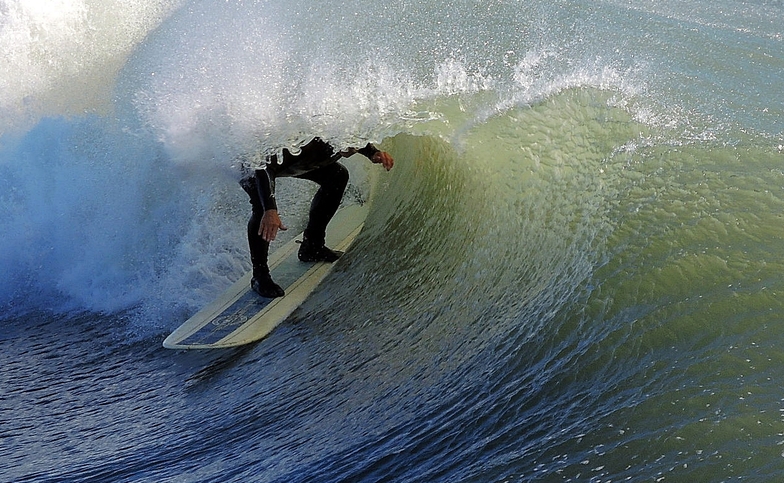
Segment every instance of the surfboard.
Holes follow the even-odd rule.
[[[163,347],[170,349],[213,349],[234,347],[258,341],[267,335],[305,301],[340,261],[333,263],[306,263],[299,261],[297,254],[302,233],[273,252],[268,261],[273,279],[285,290],[286,296],[272,299],[261,297],[249,288],[253,272],[248,272],[217,299],[191,317],[164,340]],[[336,250],[346,251],[362,229],[369,208],[367,203],[363,205],[351,205],[341,208],[330,222],[326,239],[327,245]]]

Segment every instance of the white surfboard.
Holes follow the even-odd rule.
[[[170,349],[206,349],[225,348],[247,344],[262,339],[291,314],[305,300],[340,261],[334,263],[305,263],[298,260],[297,253],[301,234],[273,252],[268,261],[273,279],[284,288],[286,295],[280,298],[269,299],[260,296],[250,289],[251,271],[246,274],[215,301],[194,315],[165,339],[163,346]],[[330,223],[327,232],[327,246],[334,249],[346,251],[361,230],[369,209],[368,204],[348,206],[340,209]]]

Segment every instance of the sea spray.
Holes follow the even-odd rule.
[[[81,0],[36,1],[8,0],[0,4],[0,60],[5,70],[0,76],[0,134],[26,129],[43,116],[79,115],[86,111],[105,113],[110,105],[117,73],[125,63],[128,56],[150,31],[160,24],[179,2],[174,0],[118,1],[90,2]]]

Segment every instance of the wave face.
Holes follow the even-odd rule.
[[[17,1],[0,2],[0,55],[11,68],[0,73],[0,277],[2,385],[7,388],[0,410],[26,409],[2,433],[11,456],[0,467],[9,481],[106,478],[124,481],[679,481],[777,480],[784,472],[780,385],[784,248],[784,93],[778,84],[784,64],[781,2],[468,2],[423,2],[181,1],[91,2],[63,0],[55,10]],[[250,207],[237,183],[241,164],[302,143],[317,134],[342,147],[374,142],[395,156],[396,168],[377,177],[364,159],[348,159],[352,182],[346,204],[373,197],[365,229],[326,284],[264,342],[233,353],[187,355],[159,349],[161,339],[248,269],[245,226]],[[285,178],[278,186],[289,238],[303,229],[312,186]],[[63,437],[80,439],[61,452]]]

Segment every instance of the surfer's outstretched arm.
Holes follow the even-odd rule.
[[[394,160],[389,153],[382,151],[375,147],[372,143],[368,143],[364,148],[348,148],[338,154],[344,157],[348,157],[356,153],[361,154],[371,160],[375,164],[382,164],[384,168],[388,171],[394,166]]]

